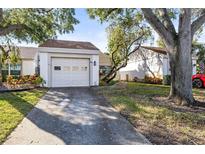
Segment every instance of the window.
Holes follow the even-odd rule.
[[[54,70],[58,71],[61,70],[61,66],[54,66]]]
[[[72,69],[72,71],[79,71],[79,67],[77,66],[73,66]]]
[[[70,71],[71,70],[70,66],[64,66],[63,70],[66,71]]]
[[[21,64],[10,64],[10,69],[13,70],[17,70],[15,71],[20,70],[21,70]]]
[[[10,75],[20,76],[21,74],[21,64],[6,64],[2,65],[2,73],[3,81],[5,81],[7,76],[7,75],[11,74]]]

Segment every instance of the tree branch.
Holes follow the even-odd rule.
[[[3,18],[3,8],[0,8],[0,24],[2,22]]]
[[[144,52],[144,50],[143,48],[140,52],[143,59],[145,63],[146,67],[150,73],[151,73],[154,78],[156,78],[156,77],[153,71],[152,71],[147,63],[147,61],[146,57],[143,52]]]
[[[166,45],[172,47],[173,47],[175,43],[174,42],[174,38],[177,37],[173,35],[170,31],[171,30],[168,30],[158,18],[152,11],[152,9],[148,8],[141,8],[142,12],[143,12],[144,16],[148,22],[160,36],[165,42]]]
[[[38,13],[49,13],[55,9],[53,8],[46,8],[42,9],[37,9]]]
[[[20,24],[13,24],[15,25],[10,25],[6,27],[0,28],[0,36],[3,36],[8,34],[14,31],[21,30],[26,27],[24,26],[26,25]]]
[[[111,8],[113,9],[108,9],[108,11],[104,18],[107,19],[107,18],[110,14],[118,9],[119,8]]]
[[[166,8],[162,8],[158,10],[161,12],[161,17],[162,17],[164,21],[164,25],[169,31],[170,29],[170,31],[173,35],[177,35],[176,34],[175,28],[169,16],[168,12]]]
[[[193,37],[193,36],[198,29],[205,23],[205,10],[204,8],[201,14],[196,20],[192,22],[191,27],[192,39]]]

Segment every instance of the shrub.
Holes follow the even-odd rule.
[[[144,82],[154,84],[162,84],[162,79],[160,78],[154,77],[156,78],[145,75],[144,80]]]
[[[39,85],[43,83],[44,83],[44,81],[42,77],[38,76],[36,78],[35,76],[34,84]]]
[[[13,76],[12,75],[8,75],[6,80],[7,82],[7,84],[12,84]]]
[[[99,85],[102,86],[106,86],[107,84],[107,83],[101,80],[100,81]]]
[[[164,75],[163,78],[163,84],[166,85],[170,85],[171,83],[171,75]]]
[[[33,85],[37,86],[43,83],[44,82],[43,78],[37,75],[28,75],[17,77],[12,75],[8,75],[10,76],[7,76],[7,84],[12,87],[16,87],[17,85],[20,86],[29,85]]]
[[[107,83],[104,81],[100,80],[100,81],[99,85],[102,86],[110,86],[115,84],[120,81],[113,80],[108,83]]]

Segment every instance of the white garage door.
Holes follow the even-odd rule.
[[[52,87],[62,87],[81,86],[89,86],[89,59],[84,59],[58,58],[52,58]]]

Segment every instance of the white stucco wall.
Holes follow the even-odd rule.
[[[50,52],[51,50],[50,48],[47,53],[44,48],[39,50],[40,62],[40,75],[42,76],[46,83],[45,86],[47,87],[51,87],[52,83],[52,79],[51,70],[52,66],[51,65],[51,61],[52,57],[58,58],[56,57],[67,58],[88,58],[90,61],[90,86],[98,86],[99,84],[99,56],[97,51],[95,51],[95,55],[93,51],[91,53],[87,52],[84,52],[87,54],[82,54],[83,52],[82,50],[77,52],[77,54],[73,54],[76,50],[75,49],[72,53],[69,48],[69,53],[66,53],[66,50],[63,50],[63,52],[61,52],[61,49],[55,49],[56,52],[55,53],[52,49],[52,52]],[[94,67],[94,60],[96,65]]]
[[[163,72],[163,55],[160,55],[159,57],[158,53],[153,52],[149,52],[148,50],[145,52],[146,60],[138,53],[132,55],[129,60],[127,66],[121,69],[120,68],[119,75],[120,80],[126,80],[126,79],[128,75],[128,80],[131,81],[136,77],[143,80],[145,75],[152,76],[152,75],[148,69],[148,67],[149,67],[151,71],[155,74],[155,76],[162,78]]]
[[[130,57],[130,59],[128,62],[127,66],[119,70],[119,79],[122,80],[127,80],[127,76],[128,78],[128,80],[131,81],[136,77],[140,79],[143,79],[145,75],[152,76],[151,72],[148,69],[145,65],[145,63],[155,75],[156,76],[160,78],[163,78],[164,75],[170,75],[171,73],[170,71],[169,58],[167,55],[161,54],[152,51],[146,50],[138,51]],[[197,58],[196,57],[192,57],[192,73],[195,74],[196,74],[196,62]],[[140,52],[143,52],[146,58],[146,64],[144,59],[141,55],[140,55]]]
[[[40,75],[44,80],[45,81],[45,85],[43,86],[48,87],[49,87],[49,78],[48,80],[49,74],[49,66],[48,57],[48,53],[39,53],[39,58],[40,62],[39,60],[40,68]]]
[[[90,59],[90,85],[93,86],[98,86],[99,84],[99,55],[92,55]]]
[[[33,60],[22,60],[22,75],[31,75],[35,74],[35,61]]]

